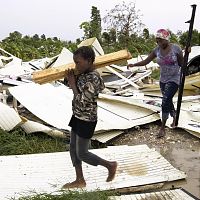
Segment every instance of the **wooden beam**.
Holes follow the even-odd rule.
[[[59,67],[46,69],[44,70],[33,72],[32,76],[32,80],[37,83],[42,84],[53,81],[61,79],[65,77],[65,70],[70,68],[75,69],[75,64],[73,63],[68,63],[70,64],[66,64]],[[117,64],[128,60],[132,58],[131,53],[126,50],[121,50],[113,53],[107,54],[101,56],[97,56],[95,59],[95,67],[98,68],[104,67],[113,64]],[[76,71],[74,72],[78,74],[78,71]]]

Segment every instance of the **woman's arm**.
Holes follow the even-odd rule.
[[[156,56],[154,52],[155,51],[152,51],[147,58],[139,62],[132,64],[130,64],[126,67],[130,68],[129,67],[139,66],[143,66],[149,64],[155,57],[156,59]]]

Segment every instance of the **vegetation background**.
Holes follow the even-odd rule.
[[[91,16],[89,21],[82,22],[79,27],[79,28],[83,30],[84,34],[82,38],[77,38],[75,42],[71,41],[63,41],[56,37],[51,38],[47,38],[44,34],[41,35],[35,34],[32,36],[26,35],[24,36],[19,32],[17,30],[9,34],[9,36],[4,39],[0,42],[0,47],[12,54],[20,58],[24,61],[28,61],[33,59],[37,59],[47,57],[52,57],[58,55],[61,51],[64,46],[71,51],[76,50],[77,46],[81,41],[89,38],[96,37],[100,43],[105,53],[109,53],[123,49],[128,49],[132,53],[133,58],[141,54],[149,54],[152,49],[156,46],[155,39],[154,35],[149,33],[148,27],[145,27],[140,18],[139,12],[135,8],[135,3],[132,2],[126,5],[124,1],[122,4],[117,5],[112,9],[103,17],[101,17],[100,12],[96,6],[92,6],[91,11]],[[176,33],[174,33],[170,30],[171,36],[171,42],[178,43],[183,49],[186,45],[188,32],[182,32],[181,30]],[[191,46],[200,45],[200,32],[194,29],[192,37]]]

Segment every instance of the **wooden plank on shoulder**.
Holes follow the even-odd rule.
[[[56,68],[51,68],[39,71],[34,72],[32,75],[32,80],[37,83],[42,84],[57,80],[61,79],[65,77],[65,70],[68,69],[72,68],[73,69],[75,68],[75,64],[73,63],[69,63]],[[95,67],[98,68],[104,67],[113,64],[118,64],[132,58],[131,53],[126,50],[121,50],[119,51],[107,54],[101,56],[97,56],[95,59]],[[77,71],[74,73],[78,73]]]

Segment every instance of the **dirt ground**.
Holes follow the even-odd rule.
[[[183,188],[198,198],[200,198],[200,139],[194,136],[182,129],[177,128],[173,129],[166,127],[166,136],[161,139],[156,139],[156,135],[158,132],[160,126],[160,122],[159,121],[152,123],[141,126],[135,127],[127,131],[120,136],[114,139],[110,143],[110,145],[134,145],[145,144],[149,146],[150,148],[154,148],[172,164],[176,168],[183,171],[187,174],[186,183],[181,187]]]

